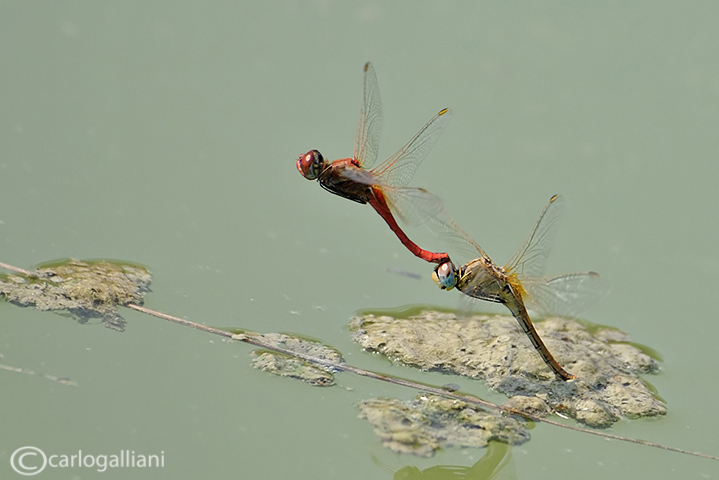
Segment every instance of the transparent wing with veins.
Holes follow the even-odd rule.
[[[417,168],[427,155],[443,131],[451,117],[450,109],[443,109],[421,128],[406,145],[376,168],[368,172],[359,171],[355,169],[348,169],[342,173],[348,178],[357,182],[377,186],[388,191],[394,187],[403,187],[407,185],[413,176]]]
[[[576,272],[553,277],[529,278],[522,279],[522,285],[527,293],[526,303],[528,308],[544,314],[552,314],[567,317],[576,317],[600,302],[609,294],[609,283],[595,272]]]
[[[402,148],[372,171],[374,175],[382,180],[382,184],[392,186],[402,187],[407,185],[422,162],[436,142],[451,118],[451,111],[446,108],[439,112],[418,131]]]
[[[382,117],[382,109],[378,83],[375,70],[369,61],[364,66],[363,89],[363,95],[359,119],[355,138],[354,151],[354,157],[363,168],[369,169],[375,163],[378,156],[379,145]]]
[[[559,195],[554,195],[543,209],[531,232],[519,249],[504,267],[507,273],[515,273],[522,278],[531,278],[543,276],[546,261],[552,248],[563,211],[564,203],[563,198]]]
[[[466,262],[479,256],[488,257],[484,251],[457,223],[447,212],[440,198],[421,188],[401,187],[391,187],[383,190],[394,215],[408,225],[424,225],[444,242],[452,245],[455,249],[449,254],[455,262],[459,259]]]
[[[528,295],[523,299],[529,308],[541,313],[575,317],[601,301],[609,292],[608,283],[595,272],[579,272],[550,277],[542,277],[546,261],[553,245],[563,210],[564,202],[561,196],[553,195],[540,215],[533,229],[521,247],[505,266],[505,271],[509,274],[516,274],[519,281]]]

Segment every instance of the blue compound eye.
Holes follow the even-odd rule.
[[[451,261],[443,263],[436,267],[432,275],[433,280],[442,290],[450,290],[456,286],[458,280],[457,275],[457,271]]]

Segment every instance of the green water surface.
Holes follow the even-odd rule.
[[[613,286],[608,300],[586,315],[589,321],[622,329],[663,356],[662,372],[649,379],[668,404],[668,414],[660,419],[619,422],[610,433],[719,455],[714,401],[718,395],[714,301],[718,285],[719,109],[718,3],[674,1],[592,4],[562,2],[149,2],[2,2],[0,40],[0,261],[25,268],[56,258],[115,258],[146,265],[154,275],[146,306],[205,324],[264,332],[293,332],[331,344],[356,366],[435,384],[460,383],[462,390],[500,403],[503,397],[478,382],[399,367],[357,349],[345,325],[357,311],[419,304],[452,309],[459,305],[459,292],[442,292],[429,280],[432,267],[407,252],[372,209],[331,195],[301,177],[294,166],[298,155],[316,147],[330,159],[351,156],[365,60],[374,62],[385,109],[380,158],[397,151],[439,108],[452,107],[453,120],[411,182],[443,197],[448,210],[499,264],[506,262],[522,242],[547,199],[558,192],[566,198],[566,211],[547,273],[598,270]],[[22,478],[10,468],[10,457],[19,446],[35,446],[50,454],[164,453],[164,467],[139,469],[48,468],[36,478],[224,478],[364,479],[422,472],[471,472],[487,450],[446,450],[427,460],[385,451],[353,405],[360,400],[384,395],[409,400],[418,392],[340,373],[336,387],[321,389],[251,369],[249,347],[124,309],[124,334],[55,314],[0,303],[0,363],[76,381],[73,387],[38,376],[0,370],[0,478]],[[719,478],[719,463],[539,425],[528,443],[513,448],[505,478],[664,479]],[[425,245],[448,250],[421,228],[408,231]]]

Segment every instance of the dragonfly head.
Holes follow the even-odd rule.
[[[320,174],[324,169],[327,163],[320,152],[316,150],[312,150],[304,154],[299,156],[296,165],[299,172],[308,180],[314,180],[318,178]]]
[[[437,266],[431,275],[433,280],[442,290],[450,290],[456,286],[459,278],[459,274],[457,269],[451,261],[447,261]]]

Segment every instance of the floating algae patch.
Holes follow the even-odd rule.
[[[106,327],[119,331],[124,331],[125,321],[120,315],[117,307],[131,303],[142,305],[145,293],[149,290],[151,275],[148,270],[140,266],[116,261],[96,260],[83,261],[72,259],[60,261],[41,265],[26,275],[17,273],[0,275],[0,293],[7,301],[22,306],[33,306],[41,310],[64,310],[69,312],[82,323],[86,323],[89,319],[99,318]]]
[[[458,317],[453,313],[426,311],[406,318],[369,315],[354,318],[350,325],[355,340],[367,350],[380,353],[395,361],[427,370],[441,371],[485,380],[491,387],[510,396],[507,406],[536,414],[559,412],[590,426],[606,427],[622,418],[635,418],[666,414],[666,405],[650,385],[641,379],[637,374],[657,372],[657,361],[628,340],[628,335],[615,329],[587,325],[574,320],[552,317],[534,325],[556,360],[578,379],[568,382],[557,379],[538,354],[513,317],[501,315],[477,315],[469,317]]]
[[[334,386],[334,376],[331,368],[326,368],[287,354],[266,350],[252,351],[253,357],[253,367],[276,375],[298,379],[314,386]],[[265,345],[277,347],[312,358],[336,364],[344,363],[341,355],[337,350],[315,341],[305,339],[290,335],[278,333],[259,334],[255,333],[244,333],[239,335],[243,338],[252,338],[260,341]]]
[[[360,417],[368,420],[385,446],[398,453],[411,453],[419,456],[430,457],[439,449],[451,446],[464,447],[484,447],[493,440],[512,445],[524,443],[529,440],[530,436],[523,421],[498,413],[490,413],[462,401],[444,398],[436,395],[421,394],[411,401],[403,401],[395,399],[376,399],[366,400],[359,403]]]
[[[253,351],[253,367],[276,375],[298,379],[314,386],[330,386],[334,385],[334,378],[333,374],[321,368],[299,359],[275,352],[269,351]]]

